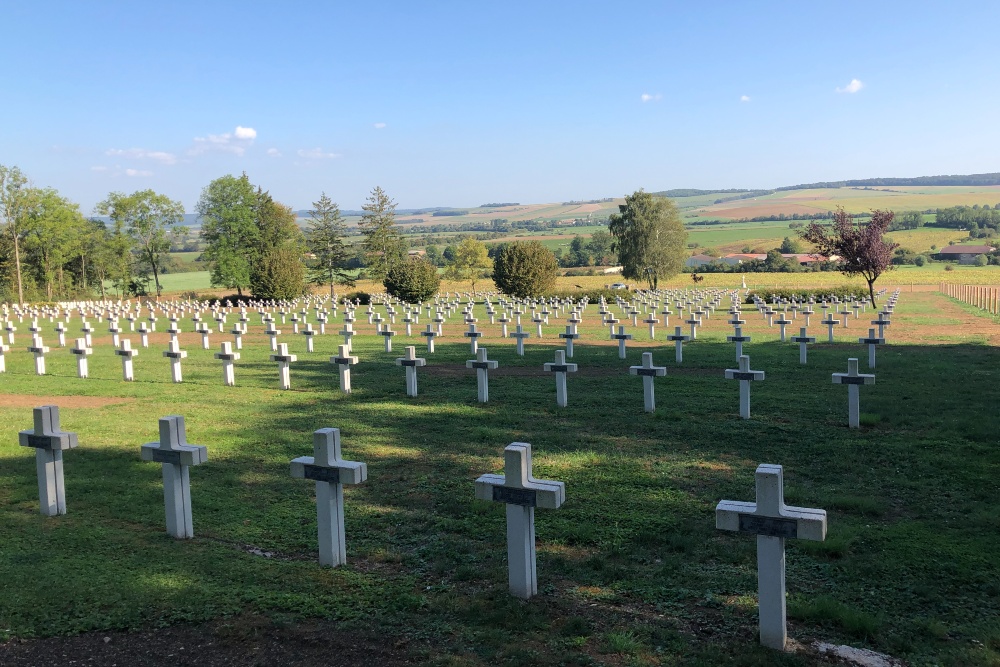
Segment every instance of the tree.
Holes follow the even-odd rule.
[[[590,265],[591,257],[583,237],[576,234],[570,244],[569,255],[569,262],[572,266],[581,267]]]
[[[158,298],[162,291],[159,279],[160,268],[164,258],[170,251],[168,232],[179,226],[183,218],[184,208],[181,202],[172,200],[151,190],[142,190],[129,195],[118,192],[111,192],[107,199],[97,204],[96,211],[100,214],[109,216],[113,222],[123,225],[127,234],[134,240],[139,255],[148,265],[152,273]]]
[[[250,288],[255,297],[265,299],[286,299],[299,297],[305,292],[305,270],[302,262],[303,244],[303,235],[296,223],[296,217],[291,208],[273,200],[269,193],[258,188],[255,207],[256,242],[251,253],[250,276]]]
[[[386,290],[389,294],[412,304],[420,303],[426,300],[436,293],[440,284],[440,278],[434,265],[424,259],[418,258],[409,258],[397,262],[390,268],[383,283]]]
[[[797,239],[793,239],[785,236],[782,242],[778,249],[780,253],[787,254],[797,254],[802,252],[802,248]]]
[[[606,231],[602,230],[598,230],[593,233],[587,246],[587,250],[594,261],[595,265],[606,266],[613,264],[615,262],[615,258],[613,249],[614,243],[613,237]]]
[[[305,233],[306,245],[314,257],[314,262],[310,268],[309,279],[313,284],[329,284],[331,300],[334,296],[334,284],[354,285],[353,281],[345,269],[348,258],[348,253],[343,241],[344,225],[338,206],[323,191],[319,200],[313,203],[313,209],[309,211],[311,219]]]
[[[639,190],[625,197],[625,204],[619,206],[620,213],[610,215],[609,230],[615,240],[614,248],[623,267],[622,276],[627,279],[646,280],[652,289],[656,289],[660,279],[665,279],[680,272],[685,262],[687,234],[675,204],[670,200]]]
[[[494,264],[489,257],[485,244],[471,237],[465,237],[454,250],[454,258],[447,268],[444,276],[449,280],[464,281],[469,280],[472,284],[472,289],[474,293],[477,280],[488,277]]]
[[[395,226],[395,209],[397,204],[377,185],[372,191],[362,208],[365,212],[357,225],[365,238],[364,243],[369,276],[376,281],[384,280],[390,268],[405,257],[405,245]]]
[[[25,250],[34,257],[35,270],[39,281],[45,285],[46,298],[52,301],[57,291],[60,297],[66,296],[65,266],[80,254],[86,222],[77,205],[60,196],[57,191],[47,188],[37,192],[30,212],[24,244]]]
[[[196,209],[201,219],[201,235],[207,246],[203,254],[204,259],[211,263],[211,285],[235,289],[240,296],[250,285],[251,265],[259,237],[256,215],[258,195],[244,172],[240,178],[228,175],[215,179],[203,190]]]
[[[897,216],[896,215],[888,231],[916,229],[923,225],[923,214],[919,211],[906,211]]]
[[[867,225],[855,224],[852,215],[848,213],[840,206],[834,214],[832,229],[830,230],[814,222],[803,231],[802,238],[814,245],[818,253],[832,257],[839,257],[841,272],[848,276],[862,275],[868,284],[871,303],[875,308],[876,304],[873,285],[882,273],[893,268],[891,264],[894,249],[899,245],[888,241],[883,237],[894,217],[893,211],[873,210],[871,218]]]
[[[5,232],[11,243],[13,253],[19,305],[24,303],[24,296],[20,248],[22,240],[25,234],[34,193],[26,177],[17,166],[7,167],[0,165],[0,216],[5,226]]]
[[[505,294],[519,298],[535,297],[540,296],[554,285],[558,265],[554,254],[537,241],[517,241],[502,245],[498,248],[494,261],[493,279],[496,286]]]

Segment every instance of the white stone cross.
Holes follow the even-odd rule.
[[[397,334],[390,327],[388,324],[376,333],[384,338],[384,351],[389,354],[392,350],[392,337]]]
[[[78,378],[87,378],[89,374],[88,363],[87,357],[93,353],[92,349],[86,346],[86,342],[84,338],[75,339],[75,346],[69,350],[77,359]]]
[[[727,336],[727,341],[735,343],[736,349],[736,359],[739,360],[743,353],[743,342],[751,342],[751,337],[743,335],[741,326],[736,325],[734,329],[734,335],[731,336]]]
[[[395,360],[396,365],[405,367],[406,381],[406,395],[415,398],[418,394],[417,373],[416,368],[421,367],[426,365],[426,359],[416,357],[415,346],[407,346],[405,349],[405,356]]]
[[[168,344],[168,349],[162,353],[163,357],[170,359],[172,381],[175,383],[182,383],[182,375],[181,360],[187,357],[187,352],[180,349],[179,342],[175,340],[171,340]]]
[[[675,326],[675,333],[671,335],[667,335],[666,340],[675,342],[675,357],[676,363],[682,363],[683,359],[683,343],[691,339],[689,336],[683,334],[681,326]]]
[[[822,541],[826,538],[827,518],[825,510],[786,506],[783,497],[783,474],[781,465],[760,464],[755,472],[756,502],[720,501],[716,509],[716,529],[757,535],[758,588],[760,641],[762,645],[773,649],[784,650],[787,639],[785,581],[785,538]]]
[[[270,348],[272,352],[277,352],[277,338],[282,332],[274,327],[274,320],[268,319],[266,323],[265,335],[269,336],[270,342]]]
[[[148,336],[149,332],[145,322],[140,322],[138,331],[140,335],[141,347],[148,348]],[[90,347],[89,342],[86,346]]]
[[[58,344],[61,348],[66,346],[66,333],[67,329],[62,321],[56,323],[55,330],[57,334],[58,340]]]
[[[879,318],[870,322],[870,323],[879,327],[878,338],[884,338],[884,328],[891,325],[891,321],[883,313],[879,313]]]
[[[486,348],[481,348],[477,350],[477,358],[473,360],[467,360],[466,365],[467,368],[473,368],[477,370],[478,401],[483,404],[489,401],[488,371],[498,367],[498,362],[488,359]]]
[[[739,369],[725,369],[725,377],[728,379],[735,379],[740,381],[740,415],[742,419],[750,419],[750,381],[765,380],[765,375],[764,371],[755,371],[750,369],[750,357],[747,355],[742,355],[739,359]]]
[[[138,356],[138,350],[131,349],[131,343],[130,339],[122,339],[119,346],[114,353],[122,358],[122,368],[124,381],[134,381],[133,362],[133,357]]]
[[[661,367],[653,366],[652,352],[644,352],[642,355],[642,365],[630,367],[630,374],[643,377],[644,401],[646,412],[655,412],[655,398],[653,380],[654,377],[659,377],[666,376],[667,372],[666,367]]]
[[[112,345],[117,348],[119,345],[119,336],[121,332],[117,319],[111,319],[109,325],[108,332],[112,334]]]
[[[659,322],[652,311],[643,322],[648,325],[649,329],[649,335],[650,339],[655,340],[655,327]]]
[[[482,336],[481,332],[477,331],[475,323],[469,323],[469,330],[462,335],[470,339],[471,354],[476,355],[478,348],[478,339]]]
[[[214,354],[214,358],[221,360],[223,367],[223,381],[226,386],[235,386],[234,367],[234,361],[240,359],[240,353],[233,351],[231,342],[226,341],[221,344],[221,351]]]
[[[210,339],[211,331],[206,323],[202,323],[200,332],[202,337],[202,346],[204,350],[210,350]]]
[[[270,360],[278,363],[281,388],[286,390],[290,388],[290,363],[297,361],[297,355],[289,354],[288,347],[286,343],[279,344],[277,353],[270,356]]]
[[[13,322],[8,320],[5,327],[5,330],[7,334],[7,344],[11,346],[15,345],[15,334],[17,330],[17,326],[14,326]]]
[[[828,342],[833,344],[834,340],[834,327],[838,324],[838,320],[830,313],[825,319],[821,320],[821,324],[828,326]]]
[[[843,384],[848,385],[849,397],[849,428],[859,428],[860,424],[859,393],[859,385],[875,385],[875,374],[858,374],[858,358],[848,358],[848,373],[832,373],[832,380],[833,384]]]
[[[555,375],[556,383],[557,405],[562,408],[567,406],[567,373],[577,372],[579,366],[574,363],[567,363],[565,360],[565,350],[555,350],[555,361],[544,363],[543,367],[546,372],[553,372]]]
[[[697,327],[701,326],[702,323],[700,318],[696,316],[692,312],[690,319],[685,320],[685,323],[690,326],[690,339],[695,341],[697,334]]]
[[[780,318],[772,321],[779,326],[780,336],[780,342],[786,342],[786,327],[793,323],[785,317],[783,312]]]
[[[569,358],[573,358],[574,354],[574,340],[581,336],[577,332],[575,324],[570,324],[566,326],[565,333],[558,334],[560,338],[566,339],[566,356]]]
[[[230,333],[234,338],[235,349],[242,350],[242,337],[245,333],[244,326],[241,322],[237,321],[234,324]]]
[[[620,359],[626,359],[626,341],[632,339],[632,334],[626,334],[624,330],[624,326],[618,326],[618,334],[612,333],[611,340],[618,340],[618,351]]]
[[[531,445],[527,443],[512,443],[504,449],[504,475],[484,474],[475,481],[475,493],[477,499],[506,503],[508,564],[509,570],[509,590],[515,596],[527,600],[537,593],[537,577],[534,514],[534,508],[557,509],[565,502],[565,483],[557,481],[533,479],[532,474]]]
[[[358,357],[350,354],[351,350],[349,345],[345,344],[339,346],[339,355],[331,357],[329,362],[337,365],[339,372],[340,390],[345,393],[351,393],[351,381],[350,366],[358,363]]]
[[[0,373],[6,373],[6,354],[10,351],[10,347],[1,341],[0,342]]]
[[[516,339],[516,351],[519,356],[524,356],[524,340],[530,337],[530,332],[523,331],[522,326],[523,325],[517,324],[515,332],[509,336]]]
[[[800,327],[800,335],[791,337],[791,341],[799,344],[800,358],[800,364],[807,364],[807,344],[816,342],[816,338],[807,336],[807,327]]]
[[[311,323],[306,323],[300,333],[306,338],[306,350],[310,353],[314,352],[314,338],[317,333],[317,331],[313,329]]]
[[[430,355],[434,353],[434,340],[438,333],[434,329],[432,324],[427,324],[425,331],[420,333],[420,335],[426,337],[427,341],[427,351]]]
[[[508,338],[508,324],[511,320],[508,315],[507,311],[503,311],[500,318],[498,320],[501,324],[501,334],[502,338]]]
[[[336,428],[324,428],[315,431],[313,435],[314,456],[297,458],[291,461],[291,476],[295,478],[315,480],[319,553],[320,565],[336,567],[346,563],[346,550],[344,521],[343,484],[356,485],[367,481],[367,466],[364,462],[344,461],[341,456],[340,430]]]
[[[194,538],[190,492],[189,467],[207,462],[207,448],[199,445],[191,445],[187,443],[183,416],[170,416],[159,419],[159,441],[144,444],[141,448],[141,460],[161,463],[164,493],[167,533],[178,539]]]
[[[880,335],[876,337],[874,328],[870,328],[868,336],[859,338],[859,343],[868,345],[868,368],[875,368],[876,364],[875,350],[877,345],[885,343],[885,339]]]
[[[169,321],[168,327],[166,331],[170,336],[170,341],[178,341],[178,334],[181,332],[178,321],[175,317],[171,317]],[[117,341],[113,343],[117,348]]]
[[[50,351],[50,348],[44,345],[40,335],[34,334],[32,337],[32,343],[26,350],[34,355],[35,371],[37,375],[46,375],[45,355]]]
[[[63,470],[63,450],[78,447],[77,433],[61,431],[58,406],[50,405],[33,408],[34,429],[19,432],[19,442],[21,446],[35,448],[36,466],[41,513],[46,516],[53,516],[66,514],[65,488]]]

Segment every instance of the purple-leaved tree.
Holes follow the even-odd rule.
[[[846,212],[841,206],[837,208],[831,229],[812,222],[801,234],[802,238],[815,246],[817,252],[839,262],[841,271],[848,276],[861,275],[867,281],[871,303],[875,307],[874,283],[882,273],[893,268],[891,262],[893,251],[898,245],[887,240],[884,236],[895,214],[889,210],[873,210],[871,220],[866,224],[854,223],[854,216]]]

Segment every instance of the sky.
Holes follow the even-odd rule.
[[[215,177],[246,172],[251,180],[294,209],[307,209],[324,191],[344,209],[359,209],[373,187],[380,186],[403,208],[439,206],[471,207],[494,202],[535,203],[622,196],[640,188],[764,188],[825,180],[1000,171],[1000,40],[996,39],[997,2],[890,2],[479,2],[114,2],[4,2],[0,46],[0,164],[20,167],[38,187],[54,187],[88,213],[110,192],[155,189],[194,210],[202,189]]]

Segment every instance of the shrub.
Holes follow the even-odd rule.
[[[914,258],[914,265],[920,267],[924,266],[927,262],[927,258],[923,255],[919,255]]]
[[[554,254],[537,241],[516,241],[501,246],[496,253],[493,279],[497,288],[505,294],[519,298],[535,297],[540,296],[552,288],[555,282],[558,265]]]
[[[840,286],[837,287],[799,288],[775,288],[769,289],[765,288],[751,290],[744,299],[747,304],[753,303],[753,298],[755,294],[770,304],[772,295],[786,300],[794,297],[808,299],[811,295],[818,301],[831,296],[835,296],[841,299],[852,297],[864,298],[866,290],[862,287]]]
[[[339,296],[340,300],[342,303],[345,299],[349,301],[363,305],[367,305],[371,303],[371,297],[370,293],[362,291],[355,291]]]
[[[954,270],[954,266],[951,264],[947,264],[944,268],[945,271],[952,271]]]
[[[383,282],[387,292],[391,295],[410,303],[421,303],[436,293],[440,284],[440,278],[437,272],[437,268],[429,262],[420,258],[409,258],[394,265],[389,271]]]
[[[251,290],[256,299],[273,300],[292,300],[305,294],[305,269],[298,251],[291,248],[277,248],[261,256],[254,264],[254,270],[251,276]]]
[[[978,267],[988,266],[988,258],[986,255],[982,254],[976,256],[974,260],[974,265]]]

